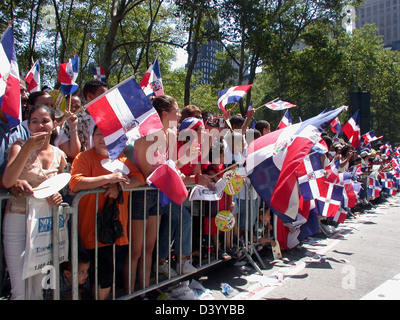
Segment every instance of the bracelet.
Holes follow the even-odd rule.
[[[195,174],[194,179],[195,177],[195,184],[198,184],[198,174]]]
[[[69,132],[77,132],[77,129],[73,129],[75,130],[69,130]]]

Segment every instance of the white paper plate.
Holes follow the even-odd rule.
[[[131,172],[130,171],[128,167],[125,164],[118,160],[115,160],[111,162],[110,159],[104,159],[101,161],[101,165],[106,169],[111,172],[121,172],[127,175]]]
[[[69,173],[61,173],[50,178],[41,183],[38,187],[34,188],[35,189],[36,189],[33,194],[34,197],[40,199],[46,198],[56,193],[66,186],[69,182],[71,178],[71,174]]]

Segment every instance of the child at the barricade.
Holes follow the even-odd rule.
[[[89,275],[90,261],[89,257],[85,251],[80,250],[78,253],[78,278],[79,300],[91,300],[92,296],[90,286]],[[69,261],[65,262],[60,265],[61,269],[60,278],[60,284],[59,288],[60,292],[60,300],[72,300],[72,289],[73,283],[72,276],[72,263],[70,259]],[[53,289],[45,289],[44,292],[44,300],[53,300]]]
[[[218,258],[225,260],[231,259],[230,255],[222,250],[221,247],[220,241],[217,240],[219,233],[215,223],[215,218],[218,212],[223,211],[228,211],[233,212],[235,204],[232,196],[228,195],[224,192],[220,200],[211,202],[211,205],[208,201],[204,201],[205,215],[203,222],[204,222],[204,235],[211,235],[213,241],[213,245],[217,248]],[[216,182],[223,177],[224,164],[224,145],[220,142],[211,148],[210,157],[211,163],[202,166],[202,172],[207,175],[214,176],[213,179]],[[232,232],[227,230],[224,234],[226,248],[232,248]]]
[[[271,231],[272,233],[273,227],[270,220],[271,220],[270,208],[266,206],[264,207],[266,208],[260,208],[259,211],[259,218],[256,224],[255,224],[253,240],[254,243],[258,243],[257,247],[257,251],[258,251],[262,250],[267,243],[269,243],[273,246],[277,245],[276,244],[274,240],[270,237],[270,236]]]

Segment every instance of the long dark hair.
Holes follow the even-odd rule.
[[[46,111],[50,116],[53,122],[56,120],[54,108],[41,104],[43,105],[38,105],[34,106],[29,110],[28,117],[28,123],[30,123],[32,114],[36,111],[40,109],[42,109]],[[57,131],[55,130],[53,130],[50,137],[50,144],[54,145],[54,142],[58,135]]]

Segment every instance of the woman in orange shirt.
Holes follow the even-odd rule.
[[[86,151],[79,153],[72,163],[70,187],[73,192],[94,189],[102,187],[106,189],[105,194],[98,194],[98,211],[100,212],[103,208],[107,197],[114,199],[118,197],[119,193],[118,183],[121,183],[123,189],[129,189],[144,185],[144,179],[142,174],[130,160],[122,153],[117,159],[126,165],[130,171],[128,175],[121,172],[110,173],[101,163],[102,159],[109,159],[108,151],[103,137],[99,129],[96,126],[93,133],[93,139],[94,147]],[[78,210],[79,214],[78,221],[78,230],[82,245],[94,259],[95,244],[96,194],[89,194],[82,197],[79,203]],[[107,299],[111,289],[113,272],[112,249],[112,245],[106,245],[97,241],[98,245],[98,297],[100,300]],[[118,204],[120,215],[120,219],[123,229],[123,236],[115,241],[118,250],[128,244],[128,234],[127,230],[128,222],[128,210],[129,192],[123,192],[124,204]]]

